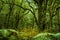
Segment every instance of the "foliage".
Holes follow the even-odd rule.
[[[18,31],[11,29],[0,29],[0,39],[4,39],[5,38],[11,40],[15,40],[19,39],[18,35]]]
[[[18,39],[25,40],[31,40],[31,38],[38,34],[39,35],[39,36],[35,37],[34,40],[60,40],[59,37],[60,37],[60,33],[57,32],[60,32],[60,0],[0,0],[0,37],[2,37],[2,39],[1,40],[4,38],[8,37],[10,40],[15,40],[16,37],[16,40]],[[53,34],[53,33],[57,33],[58,34]],[[39,34],[38,33],[40,32],[42,33]],[[41,32],[43,32],[45,32],[47,33],[44,33]],[[48,34],[47,31],[48,32],[49,32]]]
[[[32,38],[34,38],[34,40],[55,40],[57,38],[55,38],[53,33],[41,33],[39,34],[38,34]]]
[[[19,39],[17,40],[24,39],[32,39],[32,37],[36,35],[38,32],[39,34],[38,30],[30,28],[26,29],[28,28],[25,28],[21,30],[21,32],[18,31],[13,29],[0,29],[0,33],[1,37],[0,35],[1,38],[0,39],[4,37],[8,38],[10,40],[15,40]]]
[[[60,40],[60,33],[55,33],[57,34],[51,33],[39,33],[41,34],[38,34],[32,38],[34,38],[34,40]]]
[[[58,40],[60,40],[60,33],[57,33],[53,36]]]

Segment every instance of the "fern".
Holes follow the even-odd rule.
[[[54,35],[56,34],[50,33],[41,33],[32,38],[35,40],[54,40],[55,39]]]

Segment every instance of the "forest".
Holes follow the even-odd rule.
[[[60,0],[0,0],[0,40],[60,40]]]

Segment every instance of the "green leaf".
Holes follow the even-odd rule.
[[[53,36],[56,38],[60,40],[60,33],[57,33]]]
[[[3,37],[7,37],[9,35],[9,31],[5,29],[0,29],[0,31],[3,36]]]
[[[41,33],[37,35],[34,37],[34,40],[52,40],[53,39],[53,35],[55,34],[49,33]]]

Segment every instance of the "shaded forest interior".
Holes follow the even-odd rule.
[[[53,34],[54,35],[55,34],[60,32],[60,0],[0,0],[0,40],[8,40],[8,39],[7,36],[7,34],[10,39],[9,40],[44,40],[44,38],[40,39],[34,39],[37,34],[38,36],[40,32],[41,33],[47,35],[45,33],[49,34],[49,36]],[[56,38],[52,40],[57,40],[57,38]],[[12,39],[15,38],[16,35],[16,39]],[[52,34],[50,34],[51,32]],[[59,38],[58,40],[60,40]],[[13,35],[15,36],[12,36]]]

